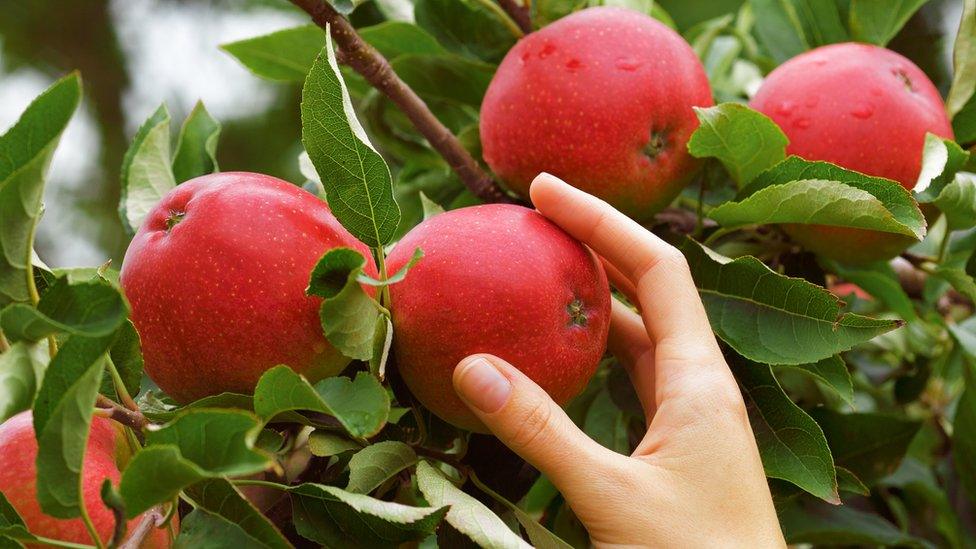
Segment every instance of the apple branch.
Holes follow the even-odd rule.
[[[529,9],[527,4],[520,4],[518,0],[498,0],[499,4],[503,9],[518,25],[522,31],[526,34],[533,32],[533,27],[530,14]]]
[[[325,0],[289,0],[295,5],[307,13],[317,25],[331,33],[346,65],[353,69],[375,88],[396,104],[436,151],[443,157],[469,190],[484,202],[514,202],[480,166],[448,128],[436,118],[421,98],[397,76],[387,59],[360,37],[353,26]]]
[[[103,395],[99,394],[96,401],[96,408],[101,411],[104,416],[130,428],[141,438],[143,430],[150,425],[150,421],[138,410],[132,410],[125,407]]]
[[[153,507],[144,513],[139,523],[134,529],[129,538],[123,543],[119,545],[119,549],[138,549],[143,546],[145,540],[152,530],[162,525],[165,515],[162,511],[162,507],[158,505]]]

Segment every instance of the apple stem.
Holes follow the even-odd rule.
[[[330,32],[338,47],[346,64],[362,76],[375,88],[395,103],[430,144],[445,160],[469,190],[484,202],[515,203],[514,199],[504,192],[489,174],[485,172],[452,132],[437,119],[422,99],[398,77],[387,59],[361,38],[349,21],[324,0],[289,0],[292,4],[305,11],[318,26]]]
[[[534,31],[531,19],[528,0],[525,1],[524,5],[520,5],[517,0],[498,0],[499,4],[512,20],[516,22],[522,32],[528,34]]]

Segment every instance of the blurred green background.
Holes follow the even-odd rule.
[[[31,99],[68,70],[80,69],[85,83],[85,103],[65,134],[54,159],[45,196],[46,211],[39,228],[37,247],[40,257],[53,266],[97,265],[110,258],[119,263],[128,242],[117,217],[120,161],[137,126],[164,101],[178,122],[202,99],[211,113],[224,125],[217,154],[221,169],[262,172],[301,182],[296,160],[300,150],[299,87],[259,80],[217,48],[220,44],[307,22],[306,17],[283,0],[0,0],[0,130],[12,124]],[[957,0],[931,0],[910,22],[890,46],[918,63],[945,93],[948,87],[951,62],[950,51],[963,4]],[[661,0],[661,4],[682,29],[737,8],[744,0]],[[353,19],[368,22],[371,8],[369,1],[358,9]],[[403,3],[409,11],[409,0],[388,0]]]

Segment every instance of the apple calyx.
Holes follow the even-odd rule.
[[[165,223],[165,230],[168,234],[174,227],[184,219],[186,215],[186,211],[171,211],[166,218]]]
[[[662,130],[652,130],[648,141],[641,150],[649,159],[654,160],[668,147],[667,133]]]
[[[578,299],[575,299],[567,305],[567,311],[570,317],[570,325],[573,325],[581,327],[586,327],[588,320],[582,300]]]

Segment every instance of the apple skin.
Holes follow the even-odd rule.
[[[320,298],[305,295],[312,269],[325,252],[336,247],[351,247],[367,258],[366,272],[375,276],[376,270],[369,249],[343,228],[323,201],[291,183],[265,175],[239,172],[227,172],[199,177],[177,186],[151,211],[127,250],[120,276],[121,285],[132,307],[131,318],[141,337],[146,373],[168,394],[181,403],[224,392],[251,393],[264,371],[283,363],[313,381],[339,373],[349,362],[323,336],[319,314]]]
[[[23,519],[31,533],[39,536],[76,543],[91,544],[92,540],[81,518],[61,519],[52,517],[42,512],[36,496],[36,460],[38,447],[34,432],[32,412],[24,411],[10,418],[0,425],[0,490]],[[101,501],[100,490],[104,479],[109,478],[117,487],[120,479],[120,464],[128,459],[129,452],[121,428],[105,418],[93,417],[82,469],[82,486],[84,502],[97,532],[105,544],[111,539],[115,524],[113,514]],[[154,529],[144,540],[142,547],[148,549],[169,547],[169,535],[166,529]],[[128,521],[128,534],[132,533],[143,517],[137,517]],[[43,547],[28,543],[28,547]]]
[[[452,382],[453,371],[461,359],[475,353],[490,353],[510,362],[541,386],[558,404],[565,404],[586,386],[605,352],[610,318],[610,296],[607,278],[601,264],[588,249],[534,210],[519,206],[493,204],[464,208],[443,213],[421,223],[404,236],[389,256],[390,273],[400,269],[419,246],[426,255],[411,268],[404,280],[390,286],[396,365],[407,386],[422,404],[444,420],[465,429],[487,433],[485,426],[472,414],[455,393]],[[569,311],[575,307],[580,313],[574,318]]]
[[[596,7],[575,12],[521,39],[504,58],[489,86],[481,108],[480,131],[484,157],[493,171],[513,190],[527,198],[531,180],[542,171],[549,172],[583,190],[600,197],[637,221],[648,221],[671,202],[692,177],[699,164],[687,151],[686,143],[699,124],[692,106],[708,107],[714,104],[705,70],[691,47],[675,32],[651,17],[624,8]],[[651,134],[658,134],[660,150],[652,151]]]
[[[774,70],[763,83],[750,105],[776,122],[790,140],[787,152],[812,161],[827,161],[851,170],[896,181],[909,190],[913,188],[920,172],[924,140],[927,132],[952,140],[953,132],[941,96],[924,72],[906,58],[885,48],[866,44],[845,43],[821,47],[793,58]],[[795,240],[818,254],[848,263],[862,263],[892,258],[915,241],[911,238],[873,231],[813,225],[786,225],[785,229]]]

